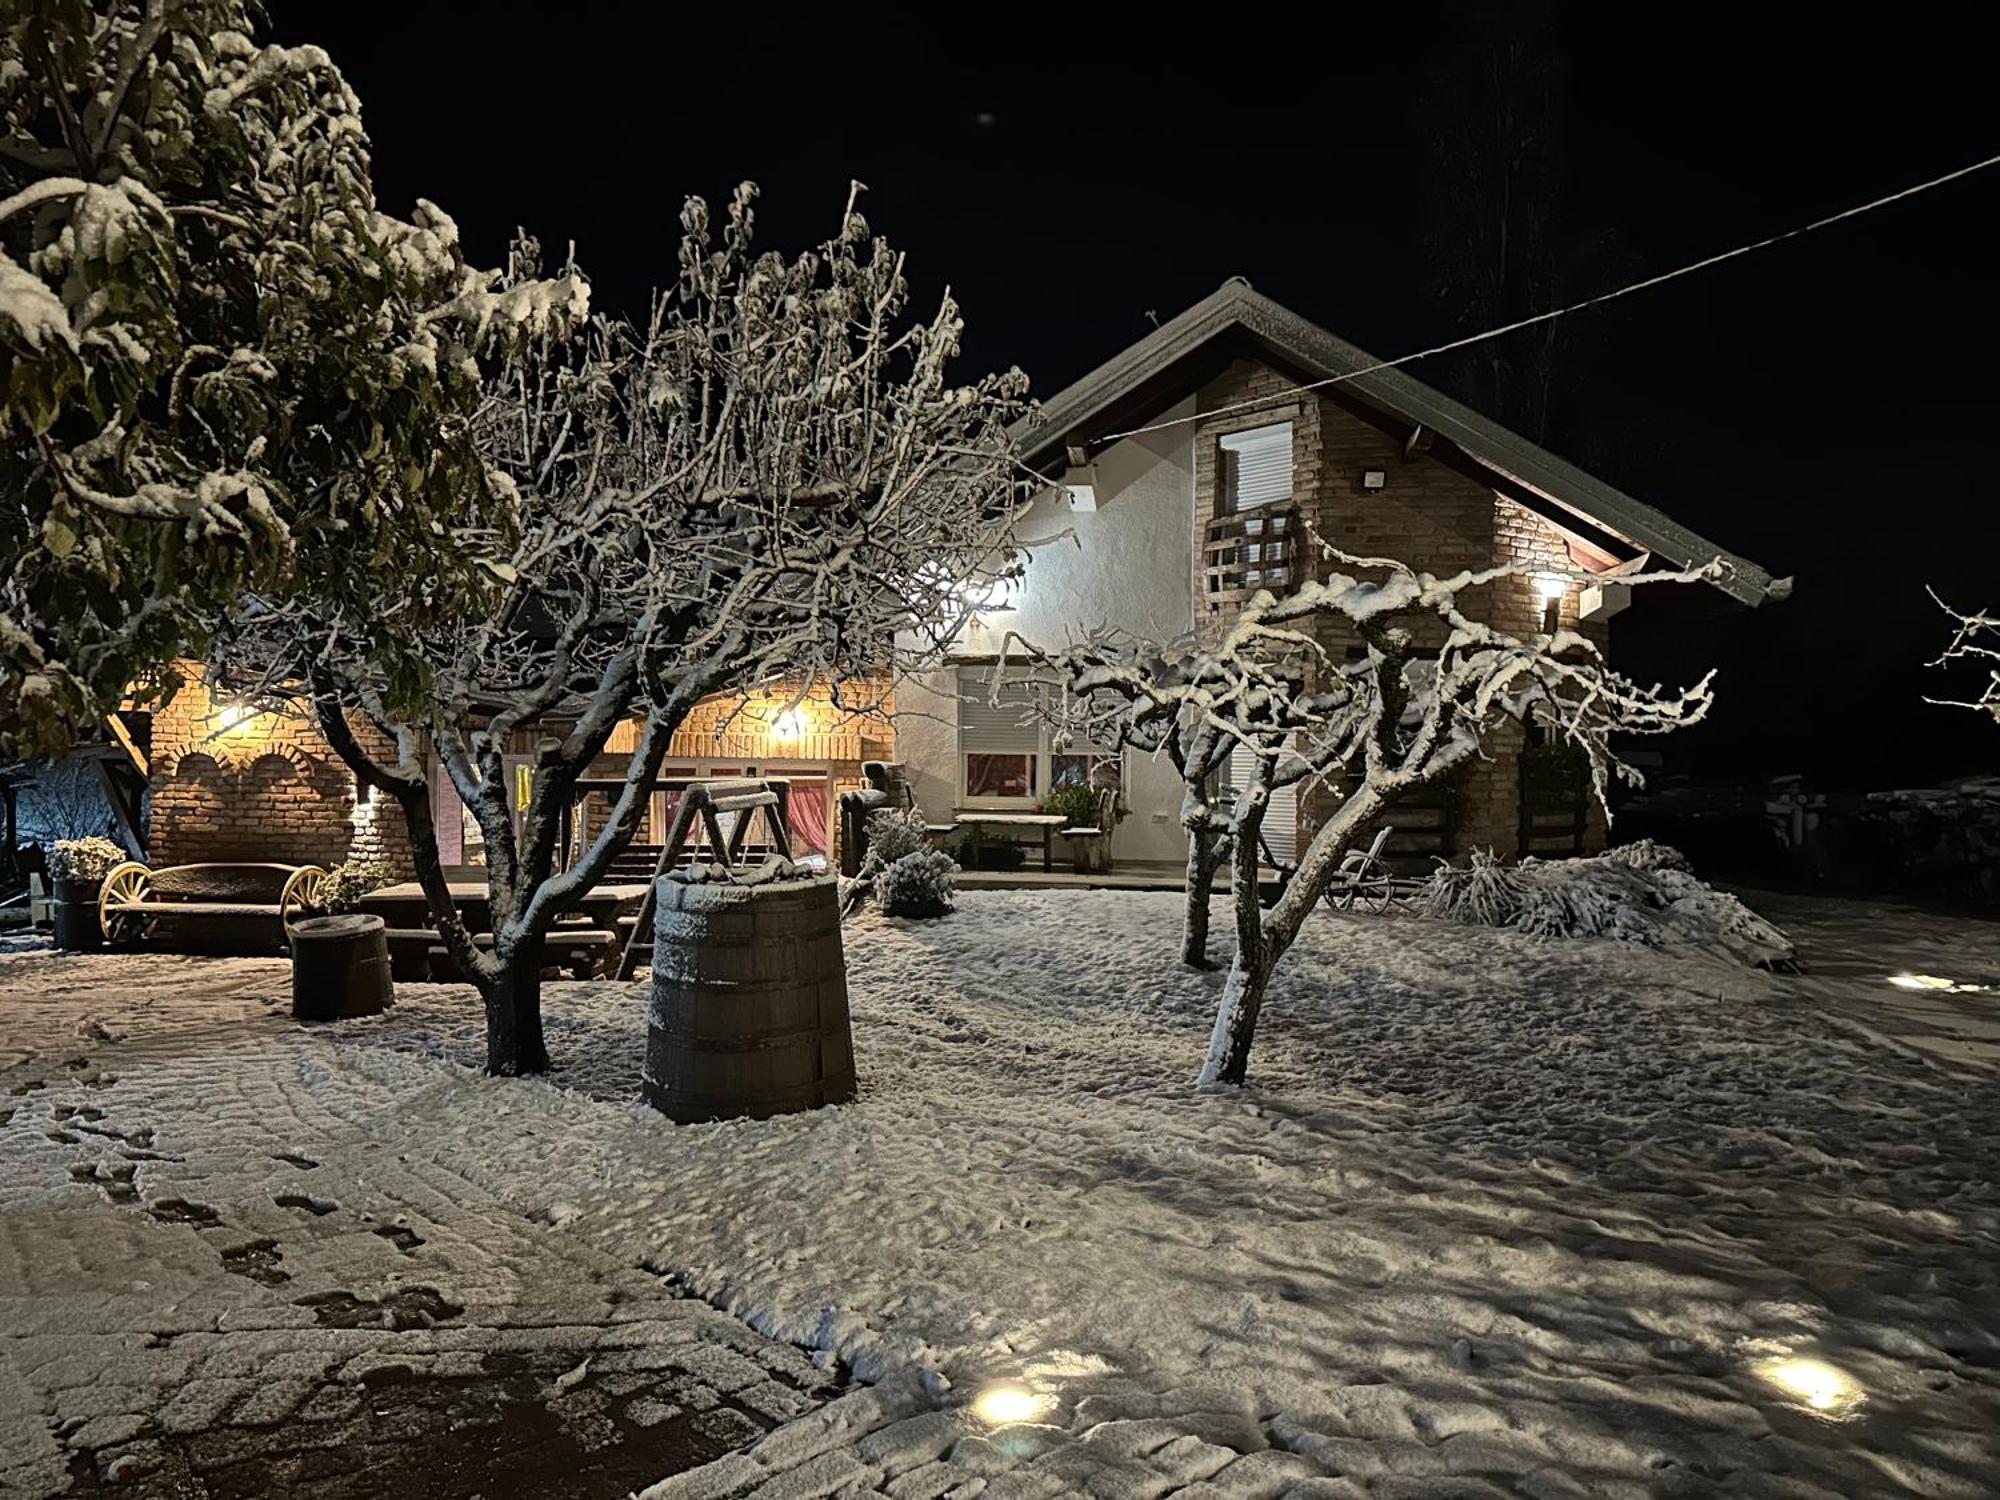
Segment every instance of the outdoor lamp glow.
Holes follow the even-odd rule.
[[[1824,1360],[1802,1357],[1788,1357],[1766,1361],[1757,1367],[1756,1374],[1784,1393],[1787,1398],[1823,1416],[1836,1419],[1846,1416],[1861,1404],[1866,1397],[1860,1385],[1844,1372]]]
[[[795,739],[803,736],[808,731],[804,712],[798,708],[788,708],[777,713],[770,722],[769,733],[773,739]]]
[[[1560,599],[1567,593],[1569,586],[1569,579],[1561,574],[1543,573],[1534,576],[1534,584],[1538,599],[1544,607],[1551,603]]]
[[[980,1390],[971,1404],[971,1411],[976,1418],[990,1426],[1002,1426],[1035,1420],[1053,1405],[1053,1398],[1017,1381],[999,1381],[988,1384]]]

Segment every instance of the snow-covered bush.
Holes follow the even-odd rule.
[[[1673,846],[1647,837],[1608,850],[1605,857],[1636,869],[1647,870],[1669,869],[1692,872],[1692,865],[1688,858]]]
[[[322,914],[339,914],[355,909],[361,898],[392,883],[393,875],[387,866],[377,861],[363,859],[347,861],[332,867],[320,888],[320,897],[315,907],[316,912]]]
[[[48,871],[52,879],[81,884],[97,884],[117,865],[130,858],[121,846],[105,838],[90,836],[82,838],[57,840],[50,849],[47,861]]]
[[[940,851],[923,849],[905,855],[881,869],[873,878],[874,895],[885,915],[922,918],[943,916],[953,911],[956,875],[960,872],[957,863]]]
[[[1442,919],[1489,926],[1508,926],[1519,914],[1526,887],[1512,869],[1499,862],[1488,850],[1474,850],[1466,868],[1440,864],[1415,899],[1417,907],[1425,914]]]
[[[919,810],[878,808],[869,814],[866,824],[866,855],[861,873],[866,876],[907,856],[928,849],[928,839],[923,815]]]
[[[1512,929],[1540,939],[1605,938],[1667,951],[1705,953],[1756,967],[1785,969],[1794,965],[1794,947],[1782,932],[1731,895],[1714,890],[1687,870],[1666,861],[1675,851],[1654,844],[1634,858],[1629,847],[1593,857],[1547,861],[1529,858],[1510,868],[1483,852],[1474,852],[1469,868],[1439,866],[1415,898],[1416,909],[1431,917]]]

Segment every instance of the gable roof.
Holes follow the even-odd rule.
[[[1368,369],[1329,388],[1432,434],[1504,493],[1587,539],[1608,537],[1682,567],[1720,558],[1731,570],[1716,586],[1750,606],[1786,597],[1791,580],[1774,580],[1765,569],[1722,548],[1663,514],[1395,368],[1367,369],[1379,361],[1253,289],[1236,278],[1042,404],[1016,431],[1026,460],[1032,466],[1059,459],[1067,446],[1096,444],[1120,427],[1140,426],[1239,357],[1260,358],[1309,383]]]

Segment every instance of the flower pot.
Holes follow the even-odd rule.
[[[55,943],[58,949],[75,952],[94,951],[102,949],[103,939],[98,906],[101,882],[57,879],[54,884],[53,921]]]

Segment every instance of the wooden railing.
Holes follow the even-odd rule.
[[[1261,588],[1283,596],[1308,577],[1302,525],[1296,504],[1269,505],[1215,518],[1204,530],[1200,607],[1208,613],[1238,607]]]

